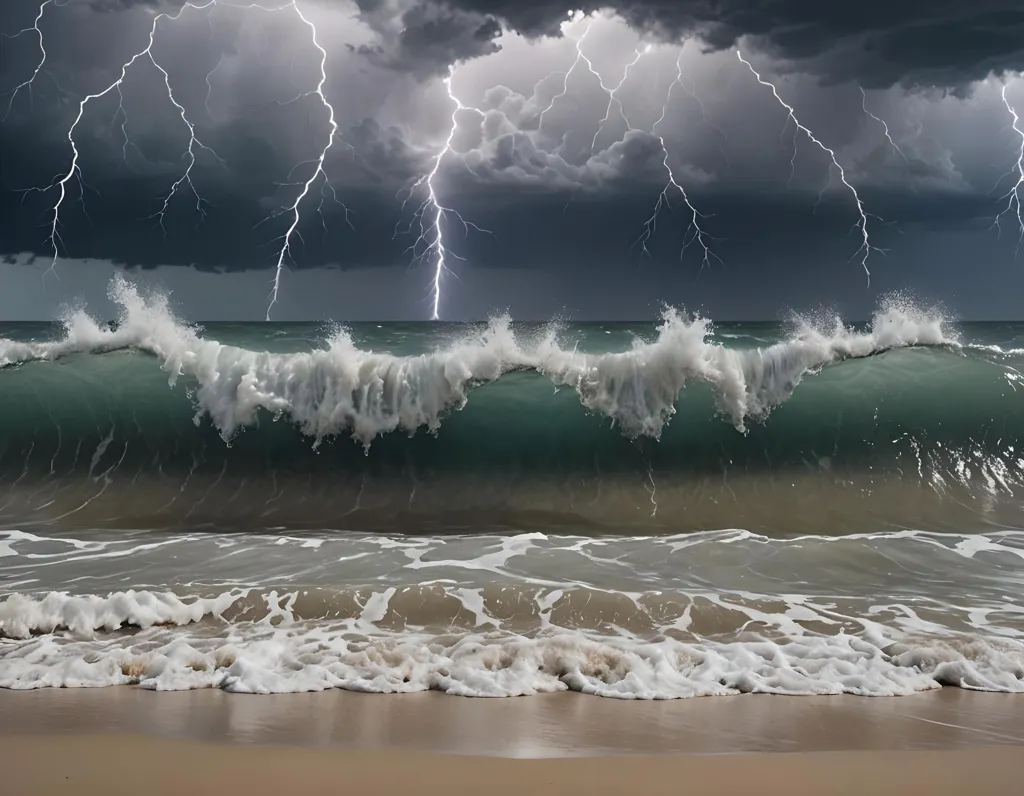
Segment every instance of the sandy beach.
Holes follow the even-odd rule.
[[[212,691],[161,694],[133,688],[0,692],[0,758],[6,792],[14,794],[221,794],[230,790],[251,794],[472,794],[618,794],[629,790],[652,794],[692,792],[704,795],[755,792],[766,794],[1000,794],[1012,792],[1024,774],[1024,714],[1017,698],[950,689],[908,698],[876,699],[840,697],[795,698],[762,696],[664,702],[625,702],[564,694],[505,700],[467,700],[427,693],[389,697],[338,692],[299,695],[247,697]]]
[[[1024,700],[1015,696],[948,688],[906,697],[876,699],[850,696],[785,697],[764,695],[657,701],[616,700],[561,693],[513,699],[463,699],[430,692],[387,696],[337,690],[318,693],[249,696],[208,689],[182,692],[154,692],[132,687],[96,689],[45,689],[34,691],[0,691],[0,742],[11,735],[154,735],[172,739],[238,745],[279,746],[523,758],[589,756],[931,750],[1024,745]]]
[[[698,793],[703,795],[748,793],[808,796],[927,793],[931,796],[1012,793],[1024,774],[1024,757],[1019,749],[1006,747],[969,750],[910,752],[856,752],[707,756],[643,756],[531,760],[434,755],[408,752],[365,752],[233,746],[126,736],[57,737],[15,736],[4,739],[0,752],[7,792],[26,796],[75,793],[83,796],[211,794],[241,792],[254,796],[345,794],[588,794],[595,796],[635,792],[650,794]]]

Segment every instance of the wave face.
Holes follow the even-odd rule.
[[[142,295],[127,282],[115,281],[110,290],[122,313],[116,329],[77,311],[60,328],[16,326],[0,342],[0,469],[6,493],[0,497],[0,521],[9,527],[395,528],[405,530],[492,526],[691,530],[735,526],[766,533],[835,533],[885,527],[955,530],[1021,526],[1024,416],[1019,388],[1024,357],[1024,329],[1004,326],[957,328],[941,316],[892,299],[864,327],[853,328],[834,318],[714,328],[709,321],[669,310],[657,327],[514,325],[506,317],[471,326],[401,325],[320,330],[307,326],[217,326],[215,333],[177,322],[163,297]]]

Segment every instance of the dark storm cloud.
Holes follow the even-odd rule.
[[[858,2],[826,2],[822,0],[776,0],[767,3],[748,0],[391,0],[326,0],[325,5],[348,9],[354,3],[361,18],[382,37],[381,43],[355,47],[375,63],[426,77],[443,73],[454,60],[480,57],[494,52],[502,25],[530,37],[560,35],[559,25],[574,11],[613,11],[628,23],[656,40],[675,41],[695,34],[716,50],[732,47],[744,36],[753,37],[757,48],[829,82],[855,81],[867,88],[882,88],[897,84],[959,87],[992,73],[1024,71],[1024,4],[1017,0],[930,0],[862,0]],[[97,11],[118,11],[140,6],[173,13],[182,7],[182,0],[86,0]],[[284,0],[264,0],[266,7],[285,5]]]
[[[295,186],[275,188],[289,170],[271,144],[237,120],[207,140],[225,159],[226,169],[207,158],[195,180],[202,196],[205,216],[196,210],[196,200],[186,185],[178,191],[161,229],[157,215],[172,183],[181,176],[180,149],[163,138],[136,138],[134,143],[146,157],[134,157],[126,167],[117,158],[122,153],[87,135],[78,138],[85,181],[80,203],[78,182],[70,181],[60,223],[61,256],[104,258],[131,266],[192,265],[202,270],[265,268],[274,265],[282,234],[292,219],[284,210],[295,200]],[[359,153],[347,161],[347,188],[339,191],[344,207],[324,192],[321,213],[316,212],[320,196],[306,203],[293,263],[305,267],[337,265],[348,267],[376,267],[409,261],[405,250],[413,240],[395,234],[395,224],[403,218],[393,190],[381,190],[380,185],[399,185],[422,164],[395,128],[383,128],[373,120],[365,120],[346,134]],[[0,238],[5,252],[30,252],[47,261],[52,254],[49,225],[58,190],[24,192],[25,187],[49,185],[50,175],[67,173],[66,152],[56,147],[41,147],[11,124],[0,126],[0,152],[4,153],[3,179],[0,185]],[[296,169],[292,180],[305,180],[311,173],[312,163]]]
[[[152,67],[142,62],[124,86],[132,145],[123,163],[116,98],[92,105],[76,133],[87,189],[81,206],[75,184],[62,212],[61,235],[70,258],[99,258],[145,267],[191,264],[204,271],[271,269],[290,215],[259,223],[291,203],[323,142],[326,114],[314,97],[281,112],[281,103],[315,85],[320,65],[305,28],[291,16],[226,13],[189,15],[160,29],[156,51],[204,138],[225,160],[227,169],[202,153],[195,175],[207,215],[204,222],[187,190],[176,197],[162,232],[155,216],[172,183],[181,176],[187,136]],[[496,58],[496,87],[470,97],[470,67],[455,81],[482,110],[459,112],[456,148],[466,159],[447,158],[439,181],[442,201],[497,238],[448,225],[450,251],[479,273],[498,266],[585,275],[579,289],[596,300],[603,283],[590,275],[622,268],[644,280],[659,272],[700,273],[700,256],[691,244],[680,264],[679,252],[690,235],[690,214],[675,195],[660,217],[648,262],[636,244],[664,182],[661,146],[649,132],[609,133],[593,157],[588,152],[594,127],[605,110],[604,96],[589,76],[581,74],[541,131],[536,118],[557,86],[538,96],[517,74],[522,62]],[[327,90],[338,109],[343,132],[331,153],[327,170],[350,215],[317,189],[307,200],[294,258],[296,267],[399,268],[408,263],[418,227],[403,235],[422,192],[402,210],[402,188],[431,168],[452,105],[435,81],[414,85],[408,77],[437,78],[458,58],[479,60],[494,52],[502,25],[534,37],[557,35],[568,6],[555,0],[358,0],[364,39],[337,21],[352,13],[352,3],[301,0],[312,15],[340,9],[321,29],[330,53]],[[812,184],[787,185],[788,141],[781,143],[782,110],[738,67],[729,107],[719,107],[730,138],[718,143],[677,91],[678,115],[665,124],[677,176],[687,189],[726,267],[711,271],[776,305],[764,259],[811,295],[834,277],[851,290],[863,289],[863,274],[846,261],[858,244],[848,233],[856,215],[849,195],[837,190],[816,205],[816,193],[827,177],[820,153],[801,140],[801,162],[810,161]],[[940,0],[914,20],[909,2],[876,16],[825,2],[759,4],[729,0],[711,4],[675,0],[619,4],[620,15],[651,38],[670,40],[698,31],[715,47],[727,47],[741,34],[759,36],[758,47],[828,80],[850,75],[870,85],[947,74],[952,83],[980,73],[986,58],[996,67],[1012,64],[1010,43],[992,47],[983,57],[963,46],[927,49],[928,36],[953,36],[978,49],[985,35],[1020,33],[1017,4],[1004,4],[1005,18],[992,17],[999,5],[983,0],[953,14],[953,4]],[[68,128],[82,94],[109,85],[124,59],[144,46],[154,11],[179,11],[181,0],[89,0],[46,12],[47,64],[67,94],[41,78],[0,129],[0,252],[32,253],[48,266],[50,210],[56,194],[20,193],[16,189],[47,184],[69,168]],[[846,160],[869,210],[902,227],[872,222],[873,243],[894,249],[915,234],[957,231],[982,239],[994,212],[994,197],[949,188],[951,172],[937,155],[904,142],[907,159],[897,158],[882,141]],[[33,35],[14,43],[1,40],[2,92],[31,75],[38,55]],[[843,142],[866,120],[854,95],[851,116],[832,112],[844,103],[820,92],[799,105],[836,118],[824,138]],[[39,3],[0,1],[0,30],[11,33],[32,22]],[[215,90],[212,116],[204,113],[205,75],[228,54],[224,91]],[[736,174],[715,167],[720,144],[736,162],[751,158]],[[571,64],[571,44],[551,42],[556,70]],[[665,86],[653,80],[636,92],[661,103]],[[694,139],[707,132],[712,161],[695,156]],[[875,258],[871,264],[881,275],[899,268],[898,261]],[[268,9],[285,5],[284,0],[262,0]],[[257,54],[262,33],[273,43]]]
[[[87,0],[86,4],[90,9],[100,12],[112,12],[128,10],[137,7],[144,7],[153,9],[166,10],[179,8],[184,4],[181,2],[175,3],[171,0]],[[197,6],[206,0],[192,0]]]
[[[659,40],[675,41],[696,34],[715,50],[733,47],[744,36],[754,37],[757,48],[832,83],[853,80],[868,88],[918,84],[957,87],[993,72],[1024,71],[1024,4],[1017,0],[978,0],[966,4],[963,0],[862,0],[858,2],[826,2],[822,0],[777,0],[768,3],[743,0],[514,0],[419,0],[405,15],[409,23],[404,35],[414,40],[429,35],[428,30],[412,31],[417,19],[431,19],[425,9],[443,9],[463,15],[462,27],[482,29],[485,19],[495,19],[529,37],[559,35],[559,25],[571,11],[613,10],[631,25]],[[480,53],[471,48],[456,51],[457,39],[449,38],[445,42],[458,57],[471,58]],[[385,4],[386,0],[360,0],[359,5],[370,13]],[[405,68],[415,69],[413,62],[399,61]],[[428,60],[423,68],[433,68]]]
[[[359,46],[354,50],[364,55],[374,64],[412,73],[424,78],[446,74],[453,61],[474,58],[497,52],[499,46],[493,41],[501,32],[501,24],[496,18],[462,13],[446,7],[432,4],[415,5],[400,15],[400,30],[394,31],[387,4],[378,0],[361,0],[359,6],[364,18],[380,35],[383,43]]]
[[[222,15],[189,14],[160,28],[154,53],[170,74],[176,97],[186,106],[201,139],[223,158],[224,166],[201,149],[193,176],[203,199],[204,218],[187,184],[180,185],[161,229],[157,215],[173,183],[184,174],[187,130],[168,99],[159,74],[145,58],[133,66],[122,89],[130,144],[123,149],[116,92],[90,105],[74,133],[84,187],[80,200],[78,180],[69,180],[60,218],[60,256],[108,259],[135,266],[192,265],[209,270],[271,267],[291,217],[274,214],[291,205],[297,193],[293,181],[311,176],[308,154],[323,146],[327,114],[314,97],[282,114],[280,104],[315,85],[319,69],[313,58],[289,59],[308,48],[308,30],[292,16],[258,17],[233,13]],[[183,4],[124,0],[91,0],[47,6],[42,22],[47,52],[46,66],[30,89],[23,89],[0,128],[0,239],[4,252],[29,252],[44,260],[52,256],[49,225],[60,188],[25,192],[26,188],[51,186],[68,172],[70,152],[67,136],[81,97],[112,84],[123,62],[144,48],[155,10],[177,12]],[[322,224],[315,198],[310,196],[294,258],[304,266],[335,264],[357,267],[399,263],[406,241],[391,241],[397,211],[393,190],[424,162],[395,131],[366,118],[339,136],[352,138],[348,151],[339,140],[328,173],[349,178],[344,193],[351,220],[358,221],[361,238],[346,224],[345,211],[324,192]],[[205,111],[206,75],[222,54],[238,53],[234,44],[242,22],[267,25],[277,48],[250,56],[269,65],[255,81],[246,79],[246,63],[226,100],[226,117],[210,118]],[[35,38],[31,33],[14,42],[0,38],[0,91],[9,90],[31,76],[39,56]],[[0,2],[0,31],[9,34],[31,25],[40,5],[35,0],[8,3]],[[4,115],[10,95],[0,97],[0,118]],[[265,0],[267,9],[287,4]],[[358,157],[344,155],[355,146]]]

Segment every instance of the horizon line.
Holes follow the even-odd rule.
[[[314,318],[299,320],[285,320],[279,321],[254,318],[244,320],[222,319],[200,319],[196,320],[178,319],[183,323],[190,324],[231,323],[261,325],[307,324],[313,323],[358,324],[414,324],[431,325],[488,323],[494,316],[485,318],[450,320],[416,319],[385,319],[341,320],[326,318]],[[631,319],[600,319],[564,320],[569,324],[616,324],[659,323],[661,318],[633,318]],[[714,323],[769,323],[780,324],[789,323],[787,319],[771,318],[758,318],[750,319],[724,318],[718,319],[711,317],[705,319]],[[950,323],[971,323],[1016,324],[1024,323],[1024,318],[1016,319],[988,319],[952,318]],[[62,320],[53,318],[19,319],[0,319],[0,323],[46,323],[61,324]],[[511,318],[512,323],[547,323],[558,322],[557,318],[536,319],[532,318]],[[872,318],[842,319],[847,323],[868,323]],[[118,319],[110,318],[97,321],[101,323],[109,323]]]

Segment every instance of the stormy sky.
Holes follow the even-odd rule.
[[[780,0],[5,0],[0,4],[0,320],[53,317],[74,303],[102,307],[110,275],[127,268],[133,279],[172,291],[173,302],[187,318],[263,319],[280,250],[289,241],[274,319],[429,319],[438,251],[431,188],[440,208],[446,272],[438,313],[447,319],[477,318],[508,309],[517,318],[653,318],[664,302],[722,319],[777,318],[788,312],[825,306],[867,318],[882,295],[903,290],[969,319],[1024,319],[1024,254],[1016,255],[1021,233],[1013,191],[1018,174],[1024,120],[1014,128],[1013,110],[1024,115],[1024,5],[1017,0],[864,0],[855,4]],[[52,207],[61,199],[62,184],[75,154],[68,133],[85,99],[110,87],[133,56],[144,51],[157,19],[151,50],[133,63],[118,86],[86,104],[74,131],[78,171],[63,183],[55,268]],[[316,91],[323,57],[325,94],[338,128],[319,176],[316,162],[330,138],[332,115]],[[870,282],[863,268],[856,190],[867,218]],[[774,85],[805,131],[736,54]],[[291,208],[314,175],[294,229]]]

